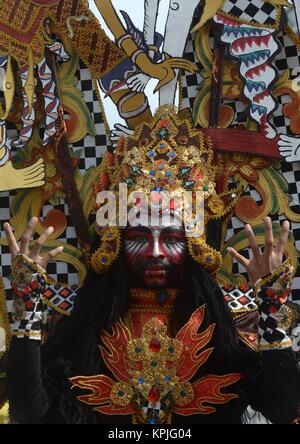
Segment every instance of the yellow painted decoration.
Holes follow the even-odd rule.
[[[268,0],[268,3],[270,3],[274,6],[292,7],[294,6],[292,5],[291,4],[288,0],[287,0]]]
[[[21,169],[15,169],[11,161],[7,162],[5,165],[0,168],[0,191],[4,191],[18,189],[37,187],[44,185],[44,176],[45,178],[44,165],[42,158],[29,167]]]
[[[202,28],[202,26],[206,24],[208,20],[210,20],[217,12],[222,6],[224,4],[225,0],[215,0],[211,1],[205,1],[205,6],[200,21],[192,30],[192,32],[195,32]]]
[[[24,88],[27,97],[28,105],[28,114],[31,115],[32,111],[34,95],[35,82],[34,77],[34,65],[32,49],[30,48],[29,47],[28,54],[28,59],[29,63],[28,70],[28,75]]]
[[[32,217],[39,217],[44,202],[42,196],[41,188],[37,188],[29,191],[21,191],[17,193],[12,202],[10,208],[12,216],[9,222],[15,229],[14,233],[16,240],[19,240],[22,234],[25,230],[28,223]],[[2,245],[7,245],[6,238],[1,238],[0,243]]]
[[[8,57],[6,71],[3,84],[5,103],[5,111],[1,110],[0,111],[1,112],[0,119],[2,120],[6,120],[11,110],[13,102],[15,91],[15,84],[13,71],[12,67],[11,56],[9,53]]]
[[[83,98],[82,92],[77,87],[78,81],[76,74],[79,64],[79,56],[74,50],[74,46],[69,38],[62,34],[53,26],[51,29],[55,34],[59,36],[63,43],[65,49],[69,56],[69,60],[63,63],[57,71],[57,77],[64,111],[69,114],[69,118],[66,122],[67,131],[66,135],[69,143],[75,143],[83,139],[88,134],[92,136],[96,135],[95,126],[88,108]]]
[[[9,406],[7,402],[0,410],[0,424],[8,424],[9,422]]]
[[[0,358],[1,358],[5,351],[8,349],[11,337],[10,330],[9,322],[6,304],[6,295],[3,280],[1,276],[0,277]]]

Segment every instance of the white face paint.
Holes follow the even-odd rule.
[[[184,228],[176,216],[171,217],[171,224],[167,227],[162,227],[162,216],[158,221],[158,226],[152,227],[141,224],[147,220],[141,220],[140,226],[128,226],[125,231],[124,242],[124,249],[128,270],[133,285],[152,288],[164,288],[176,286],[182,270],[186,255],[186,244]]]

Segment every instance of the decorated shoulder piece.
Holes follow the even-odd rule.
[[[41,296],[45,288],[46,283],[44,277],[45,271],[29,259],[22,255],[17,255],[12,264],[12,288],[14,297],[13,300],[13,309],[12,318],[13,324],[11,325],[12,335],[21,338],[27,336],[33,339],[41,340],[42,330],[42,324],[46,322],[46,310]]]
[[[257,331],[258,317],[258,308],[253,289],[251,286],[245,283],[241,285],[224,284],[220,283],[220,287],[223,293],[224,299],[232,314],[235,323],[239,338],[246,346],[255,351],[258,349],[258,335]]]
[[[287,332],[293,324],[294,318],[294,311],[286,304],[291,291],[290,283],[292,278],[293,267],[289,258],[283,265],[271,274],[262,279],[256,283],[254,291],[258,301],[259,307],[259,350],[282,349],[288,348],[292,346],[291,339],[288,337]]]
[[[69,316],[77,293],[78,287],[74,285],[70,288],[54,281],[46,274],[45,270],[33,261],[24,255],[20,254],[14,259],[12,267],[13,310],[11,316],[12,323],[11,324],[12,335],[20,338],[27,337],[38,340],[42,340],[43,326],[46,325],[49,312],[55,311]]]

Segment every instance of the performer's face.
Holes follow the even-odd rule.
[[[179,283],[186,255],[186,251],[185,232],[182,226],[171,225],[167,227],[148,227],[141,224],[136,227],[128,226],[125,231],[124,246],[127,268],[132,286],[143,288],[153,288],[157,289],[170,288],[175,288]]]

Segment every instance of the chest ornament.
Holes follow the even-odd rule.
[[[91,376],[86,377],[82,376],[71,378],[74,387],[89,390],[89,394],[78,396],[80,401],[93,406],[95,411],[108,415],[133,415],[133,423],[139,423],[160,424],[172,422],[172,413],[181,415],[206,414],[215,413],[217,405],[225,404],[238,396],[233,393],[222,393],[221,390],[237,382],[240,378],[241,374],[215,375],[207,375],[195,381],[191,382],[196,373],[208,360],[214,348],[207,348],[213,335],[215,324],[210,325],[205,331],[197,333],[204,319],[205,306],[202,306],[193,313],[189,321],[177,334],[175,338],[168,337],[166,326],[159,317],[154,317],[147,321],[143,328],[141,337],[132,339],[131,332],[121,320],[114,326],[111,334],[102,334],[102,340],[103,344],[100,348],[103,360],[108,368],[112,373],[116,380],[104,375]]]

